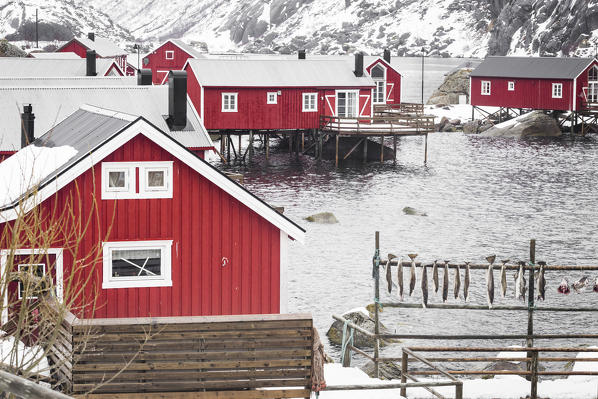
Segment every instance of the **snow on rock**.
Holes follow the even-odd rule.
[[[343,317],[349,314],[354,313],[360,313],[364,315],[364,317],[368,318],[370,317],[370,313],[368,311],[365,307],[358,307],[353,309],[352,309],[343,313],[342,315]]]
[[[4,337],[0,337],[0,363],[13,367],[19,368],[23,368],[28,371],[33,373],[37,373],[45,376],[49,376],[49,365],[47,359],[44,355],[44,349],[39,346],[26,347],[21,341],[16,341],[14,337],[10,336],[6,336]],[[37,363],[35,367],[31,369],[29,368],[33,363]]]
[[[499,359],[508,358],[526,358],[527,355],[526,352],[500,352],[495,356]],[[508,347],[512,348],[522,348],[521,346],[515,345],[513,345]],[[519,362],[513,361],[510,362],[514,363],[518,363]]]
[[[0,185],[5,189],[0,191],[0,206],[8,205],[19,198],[24,193],[34,188],[43,180],[77,154],[77,150],[70,146],[50,147],[40,147],[32,144],[19,151],[1,163],[0,164]]]

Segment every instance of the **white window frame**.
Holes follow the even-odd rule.
[[[318,110],[318,93],[310,92],[308,93],[302,93],[302,112],[317,112]],[[306,107],[306,99],[308,98],[312,98],[313,96],[313,107]],[[311,102],[311,100],[308,101]]]
[[[43,266],[43,276],[45,277],[47,272],[46,265],[45,263],[34,263],[32,264],[18,264],[17,267],[18,272],[20,273],[22,267],[39,266]],[[17,280],[18,299],[21,300],[25,298],[23,298],[22,294],[21,287],[22,282],[19,280],[18,282]],[[36,299],[39,297],[35,296],[29,296],[24,299],[27,299]]]
[[[149,241],[125,241],[103,242],[103,274],[102,289],[123,288],[160,287],[168,287],[172,286],[172,240],[153,240]],[[159,249],[161,252],[161,276],[138,276],[116,277],[112,277],[112,250],[143,250],[146,249]]]
[[[221,96],[221,111],[224,112],[238,112],[238,93],[233,93],[227,92],[229,93],[222,93]],[[225,109],[225,97],[226,97],[229,96],[234,99],[234,108],[230,108],[230,99],[229,102],[229,107]]]
[[[165,59],[168,60],[174,60],[174,51],[172,50],[166,50],[165,53]]]
[[[563,84],[561,83],[552,83],[552,98],[562,98],[563,96]]]
[[[267,92],[267,104],[277,104],[277,100],[278,94],[277,92]]]
[[[373,90],[372,92],[373,100],[373,104],[385,104],[386,102],[386,80],[378,79],[374,79],[374,82],[376,86]],[[382,96],[382,101],[378,101],[378,90],[381,90],[383,95]],[[380,84],[382,84],[382,87],[380,87]]]
[[[514,91],[515,89],[515,82],[513,81],[508,81],[508,91]]]
[[[486,81],[482,80],[481,83],[481,95],[491,95],[491,81]]]
[[[102,188],[101,193],[102,200],[121,199],[140,199],[169,198],[173,198],[173,161],[148,161],[144,162],[102,162],[101,170],[101,176],[102,180],[101,185]],[[125,171],[127,175],[127,188],[120,190],[108,187],[108,177],[110,171]],[[165,171],[165,187],[161,188],[151,188],[147,186],[147,172],[158,170]],[[139,177],[139,189],[137,192],[137,174]]]

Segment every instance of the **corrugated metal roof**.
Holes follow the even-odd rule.
[[[213,147],[212,141],[188,100],[187,108],[188,126],[190,130],[178,131],[170,131],[165,119],[168,114],[168,86],[140,86],[126,87],[119,87],[0,87],[0,114],[2,118],[0,125],[0,151],[15,151],[20,148],[21,126],[20,114],[24,105],[31,104],[35,115],[35,130],[38,135],[48,131],[85,104],[131,114],[142,116],[185,146],[190,148]]]
[[[83,77],[0,77],[0,87],[59,87],[64,86],[68,87],[79,86],[85,87],[106,86],[137,86],[137,81],[136,77],[130,76],[104,76],[88,77]]]
[[[82,58],[75,53],[73,52],[32,52],[28,55],[33,58],[48,59],[80,59]]]
[[[353,65],[343,60],[325,60],[249,59],[236,60],[228,59],[189,59],[189,64],[202,85],[206,86],[227,87],[365,87],[374,86],[373,80],[366,74],[362,77],[356,77],[353,72]]]
[[[574,79],[587,67],[592,60],[591,58],[540,57],[520,57],[498,56],[492,56],[485,59],[471,74],[471,76],[478,77],[495,77],[518,78],[559,79]]]
[[[81,77],[86,76],[87,68],[86,63],[86,59],[81,58],[75,59],[54,59],[11,57],[0,57],[0,77],[50,77],[77,76]],[[98,76],[102,76],[106,74],[110,68],[115,62],[113,59],[102,59],[100,58],[96,60],[96,69]]]
[[[86,37],[81,37],[73,39],[78,41],[90,50],[95,50],[97,55],[101,57],[111,57],[123,55],[127,55],[127,53],[117,45],[113,42],[105,38],[96,35],[93,41]]]
[[[179,39],[170,39],[170,41],[182,49],[189,54],[196,58],[206,58],[206,54],[202,53],[195,48]]]

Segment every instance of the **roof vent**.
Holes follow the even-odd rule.
[[[137,75],[137,83],[139,86],[148,85],[152,85],[152,70],[150,69],[139,69]]]
[[[364,74],[364,57],[362,53],[356,53],[355,56],[355,68],[354,73],[356,77],[362,77]]]
[[[88,39],[92,41],[95,41],[95,33],[91,32],[89,32],[88,35]]]
[[[306,59],[306,51],[304,48],[303,50],[299,50],[298,53],[298,59]]]
[[[187,121],[187,71],[170,71],[168,82],[169,87],[168,91],[169,99],[169,110],[167,122],[171,130],[182,130],[186,127]]]
[[[34,133],[34,122],[35,116],[32,111],[32,105],[30,104],[24,106],[23,111],[21,115],[22,128],[21,141],[21,148],[23,148],[30,144],[35,140]]]
[[[87,50],[86,53],[86,76],[95,76],[97,75],[96,68],[96,54],[95,50]]]
[[[384,61],[386,61],[389,65],[391,62],[391,53],[389,49],[384,49],[384,53],[383,57]]]

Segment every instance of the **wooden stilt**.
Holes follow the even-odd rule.
[[[425,151],[424,164],[427,164],[428,154],[428,134],[425,134]]]
[[[364,138],[360,140],[349,150],[349,151],[343,158],[343,160],[346,160],[357,148],[360,144],[366,140],[368,139]]]
[[[472,114],[471,119],[472,121],[475,120],[475,114],[474,116],[475,112],[475,106],[472,106]]]
[[[298,159],[299,153],[299,142],[300,138],[299,135],[299,131],[297,131],[297,135],[296,133],[294,139],[295,153],[295,155]]]
[[[367,135],[364,141],[363,154],[363,163],[367,163],[367,156],[368,148],[367,150],[368,144],[368,138]]]
[[[225,136],[222,134],[220,134],[220,154],[225,154],[225,144],[224,140]]]
[[[269,158],[269,150],[270,152],[269,143],[269,135],[266,133],[264,133],[265,146],[266,154],[266,159],[268,162]]]
[[[338,167],[339,161],[339,136],[338,133],[335,137],[335,142],[336,140],[335,147],[335,166]]]
[[[238,139],[238,146],[237,150],[239,158],[241,157],[242,151],[242,135],[240,132]],[[241,162],[241,159],[240,160]]]
[[[301,152],[303,152],[305,147],[305,134],[303,131],[301,134]]]
[[[320,161],[323,157],[323,136],[322,132],[318,132],[318,148],[319,146],[318,155],[319,156],[318,158]]]
[[[253,156],[253,152],[254,148],[253,147],[254,137],[253,130],[250,130],[249,133],[249,154],[250,160]]]
[[[381,163],[384,162],[384,136],[380,136],[380,161]]]
[[[230,163],[231,158],[230,154],[231,150],[230,146],[231,142],[230,138],[230,134],[227,134],[226,138],[227,154],[227,162]]]
[[[288,143],[288,147],[289,153],[291,156],[292,152],[292,144],[293,146],[292,137],[292,133],[288,133],[287,135]]]
[[[394,158],[392,163],[396,165],[397,157],[397,136],[395,135],[393,135],[393,156]]]

